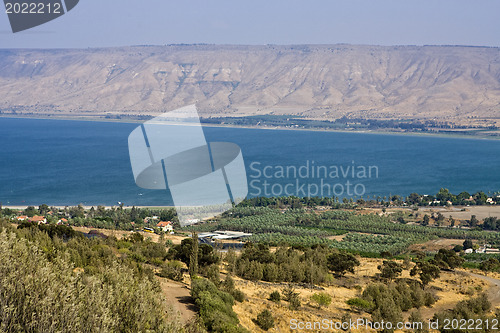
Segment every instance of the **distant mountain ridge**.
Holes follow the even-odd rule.
[[[435,119],[458,123],[468,122],[473,116],[493,123],[500,118],[500,49],[488,47],[442,46],[373,46],[340,44],[336,45],[255,46],[201,45],[141,46],[117,48],[37,50],[33,49],[0,49],[0,108],[2,112],[72,114],[133,114],[152,115],[196,102],[202,116],[237,116],[269,114],[285,114],[302,116],[313,119],[336,119],[340,117],[390,119]]]

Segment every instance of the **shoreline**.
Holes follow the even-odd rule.
[[[202,122],[201,127],[220,128],[235,128],[269,130],[303,131],[315,132],[334,133],[368,134],[379,135],[406,136],[446,138],[480,140],[489,140],[496,141],[500,140],[500,136],[467,134],[437,133],[408,132],[384,130],[359,130],[355,129],[351,130],[342,130],[322,128],[293,128],[285,126],[262,126],[240,125],[212,124],[207,124]],[[121,119],[107,119],[98,117],[66,116],[49,116],[45,117],[41,116],[18,116],[0,114],[0,118],[15,119],[51,120],[70,121],[100,122],[111,123],[139,124],[148,120]]]

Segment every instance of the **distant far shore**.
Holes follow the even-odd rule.
[[[464,129],[459,132],[448,131],[444,132],[436,131],[419,132],[399,130],[383,129],[363,129],[359,128],[343,129],[336,129],[324,127],[317,127],[307,128],[290,126],[268,125],[246,125],[215,123],[210,122],[208,123],[202,121],[202,127],[209,127],[236,128],[252,129],[275,130],[286,130],[303,131],[326,132],[351,133],[373,134],[405,136],[424,136],[450,138],[469,139],[494,140],[500,140],[500,131],[489,131],[484,133],[473,128]],[[28,116],[8,114],[0,114],[0,118],[17,119],[55,120],[83,121],[94,122],[135,123],[142,123],[150,119],[137,119],[133,117],[119,118],[107,118],[104,116],[85,116],[81,115],[77,116],[63,115],[47,115]]]

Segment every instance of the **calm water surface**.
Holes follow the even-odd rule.
[[[349,197],[348,186],[351,195],[360,194],[364,196],[388,196],[392,194],[407,195],[412,192],[434,194],[443,186],[453,192],[500,191],[500,141],[492,140],[373,134],[204,127],[207,141],[227,141],[236,143],[241,147],[247,168],[250,196],[260,195],[283,194],[286,187],[288,194],[314,194],[322,188],[324,195],[336,193]],[[37,205],[44,203],[55,205],[96,204],[114,205],[119,201],[129,205],[172,205],[168,191],[145,190],[135,186],[128,155],[127,137],[138,124],[55,120],[0,118],[0,203],[14,205]]]

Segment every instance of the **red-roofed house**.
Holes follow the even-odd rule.
[[[68,222],[69,221],[65,218],[61,218],[58,222],[57,224],[60,225]]]
[[[28,219],[32,222],[35,222],[39,224],[46,224],[47,222],[46,218],[43,216],[34,216]]]
[[[173,230],[173,226],[171,221],[160,221],[156,226],[162,230],[164,232],[172,232]]]
[[[28,216],[18,216],[17,219],[19,221],[23,221],[28,219]]]

